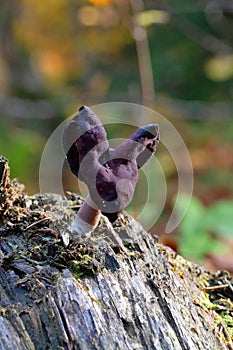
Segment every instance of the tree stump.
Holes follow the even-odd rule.
[[[0,350],[46,350],[75,350],[113,349],[130,350],[169,350],[214,350],[233,349],[232,337],[233,321],[233,286],[232,279],[226,271],[213,274],[206,271],[201,267],[187,261],[167,247],[159,244],[156,238],[145,232],[141,225],[125,213],[110,230],[103,219],[89,240],[81,240],[64,249],[59,233],[74,217],[82,202],[81,198],[74,194],[70,194],[65,198],[52,194],[39,194],[28,197],[23,191],[23,187],[15,180],[9,180],[9,169],[7,161],[2,157],[0,161],[0,235]]]

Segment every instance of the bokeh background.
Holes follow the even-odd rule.
[[[187,145],[192,159],[195,179],[193,197],[187,214],[178,228],[170,235],[165,235],[165,227],[173,205],[177,187],[177,174],[172,158],[161,145],[157,156],[165,172],[168,192],[163,213],[151,232],[160,235],[161,240],[188,258],[199,262],[212,269],[227,269],[233,272],[233,183],[232,179],[233,163],[233,86],[232,82],[233,74],[233,4],[231,0],[160,0],[49,0],[45,1],[29,0],[1,0],[0,23],[0,153],[9,158],[12,176],[24,183],[29,194],[39,192],[38,175],[39,163],[43,149],[50,134],[65,118],[75,112],[78,106],[120,101],[147,105],[162,114],[175,126]],[[64,182],[67,189],[75,190],[75,179],[64,169]],[[108,136],[121,135],[122,129],[116,125]],[[137,198],[130,210],[137,213]],[[152,190],[156,192],[156,181]],[[183,210],[181,201],[179,211]]]

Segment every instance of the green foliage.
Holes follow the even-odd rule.
[[[190,205],[184,218],[180,225],[179,248],[179,252],[185,256],[197,260],[202,260],[208,253],[224,253],[227,251],[227,247],[220,241],[219,237],[233,238],[233,201],[221,201],[207,208],[205,208],[199,199],[193,197],[190,203]],[[183,214],[186,201],[185,195],[182,195],[178,204],[178,210],[177,214],[180,216]]]
[[[206,212],[206,226],[209,230],[217,233],[217,234],[227,238],[232,238],[233,240],[233,201],[221,201],[217,203],[210,206]]]
[[[24,183],[26,179],[30,178],[31,182],[35,182],[38,172],[38,160],[44,141],[40,134],[34,131],[14,127],[13,129],[12,129],[1,124],[2,136],[0,139],[0,147],[1,153],[8,159],[10,163],[11,173],[11,178],[18,177],[20,181]]]

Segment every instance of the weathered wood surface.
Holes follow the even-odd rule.
[[[57,219],[56,212],[56,201],[53,196],[53,210],[49,210],[49,218],[46,222],[47,210],[38,217],[38,201],[42,212],[48,204],[42,195],[29,200],[25,197],[25,205],[24,216],[15,222],[10,217],[5,205],[5,214],[1,213],[0,274],[0,350],[7,350],[46,350],[66,349],[89,350],[95,349],[147,350],[216,350],[233,349],[232,341],[226,328],[215,311],[206,308],[206,295],[200,287],[204,280],[206,284],[211,275],[201,268],[186,261],[169,249],[161,245],[134,220],[126,216],[124,220],[114,228],[114,234],[123,239],[124,248],[111,243],[112,233],[102,224],[95,232],[91,240],[72,245],[68,249],[64,249],[56,228]],[[63,213],[74,215],[69,201],[63,200]]]

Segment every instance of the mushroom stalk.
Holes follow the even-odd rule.
[[[89,237],[98,224],[100,217],[101,211],[96,207],[89,194],[80,208],[74,220],[68,228],[71,234],[71,238],[74,240],[82,236],[83,237]]]
[[[92,228],[92,230],[97,226],[100,218],[100,211],[96,206],[89,195],[88,195],[82,206],[80,208],[77,215],[76,219],[77,221],[79,220],[83,222],[87,225]]]

